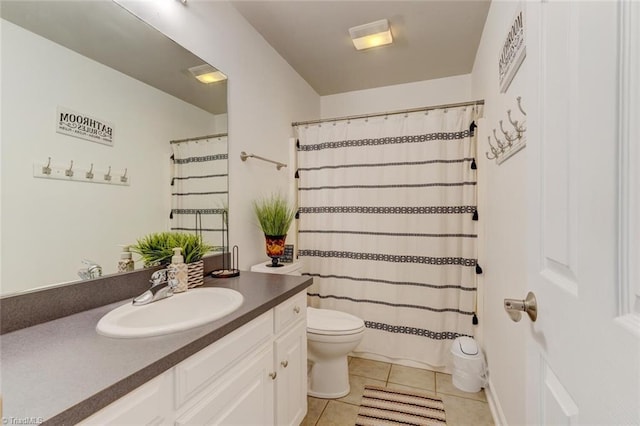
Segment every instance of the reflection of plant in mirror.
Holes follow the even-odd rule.
[[[289,204],[286,198],[278,194],[272,194],[269,198],[265,198],[259,201],[254,201],[253,205],[255,214],[265,235],[274,236],[282,236],[286,235],[295,215],[295,210]]]
[[[199,235],[176,232],[161,232],[159,233],[153,233],[137,240],[136,244],[131,246],[131,251],[140,255],[146,267],[152,266],[169,264],[173,255],[173,248],[181,247],[185,263],[190,263],[198,261],[207,253],[216,248],[203,242]]]

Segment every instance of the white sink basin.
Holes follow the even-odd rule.
[[[143,306],[135,306],[130,302],[111,311],[102,317],[96,327],[98,333],[105,336],[121,338],[135,338],[162,335],[185,330],[202,325],[220,318],[233,312],[243,304],[243,296],[237,291],[227,288],[209,287],[189,290]]]

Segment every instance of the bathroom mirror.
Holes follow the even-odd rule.
[[[188,69],[209,65],[112,1],[2,1],[0,5],[2,54],[1,205],[1,271],[0,294],[5,295],[49,285],[78,281],[84,258],[100,264],[104,274],[116,273],[122,245],[135,243],[136,239],[153,232],[165,231],[177,226],[169,216],[176,207],[171,183],[174,172],[171,141],[214,135],[219,144],[217,157],[225,159],[218,174],[224,175],[224,198],[220,203],[228,206],[227,144],[226,139],[227,127],[227,80],[206,84],[198,81]],[[62,116],[71,119],[76,127],[65,132],[61,123]],[[43,177],[47,165],[53,172]],[[206,139],[191,143],[203,145]]]

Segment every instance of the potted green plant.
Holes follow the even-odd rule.
[[[198,235],[180,232],[160,232],[150,234],[137,240],[136,244],[130,247],[131,251],[139,255],[144,263],[145,267],[168,265],[171,261],[173,254],[173,248],[181,247],[185,263],[187,264],[189,277],[188,282],[189,287],[193,287],[203,283],[204,270],[202,258],[205,254],[216,248],[206,243]]]
[[[283,255],[287,233],[294,218],[295,214],[295,210],[288,202],[286,198],[278,194],[272,194],[271,196],[254,202],[253,205],[255,214],[261,228],[265,236],[267,254],[272,260],[272,267],[283,266],[278,263],[279,257]]]

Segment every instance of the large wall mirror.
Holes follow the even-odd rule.
[[[116,273],[122,245],[130,244],[150,233],[176,229],[189,231],[196,227],[195,210],[199,212],[202,235],[213,245],[221,245],[221,213],[228,204],[227,129],[227,81],[204,83],[195,78],[202,68],[212,67],[112,1],[1,1],[2,58],[1,201],[1,295],[7,295],[44,286],[77,281],[85,259],[98,263],[105,274]],[[55,179],[39,176],[47,163],[53,171],[73,171],[74,175]],[[195,202],[198,193],[216,194],[204,204]],[[216,159],[208,163],[216,169],[193,169],[203,162],[202,158]],[[64,113],[74,127],[65,132],[60,121]],[[90,171],[94,174],[91,180],[85,176]]]

